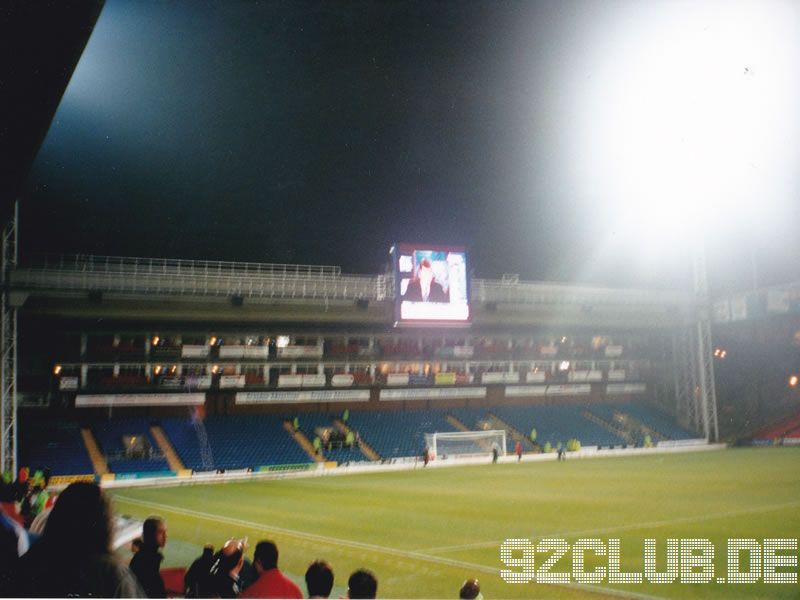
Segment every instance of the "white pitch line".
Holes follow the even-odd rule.
[[[692,517],[687,517],[633,524],[563,532],[545,533],[533,536],[531,540],[541,537],[564,539],[589,535],[603,534],[652,527],[658,527],[675,524],[700,522],[764,512],[800,506],[800,500],[776,505],[714,514]],[[483,542],[420,549],[415,551],[425,553],[433,553],[457,551],[495,546],[499,548],[503,541],[492,540]]]
[[[327,536],[275,526],[269,526],[250,521],[208,513],[161,503],[137,499],[115,494],[113,499],[132,504],[185,515],[220,523],[236,525],[271,533],[279,533],[283,535],[357,549],[366,550],[460,568],[464,568],[498,576],[500,569],[474,563],[425,554],[420,552],[403,550],[379,545]],[[643,600],[661,600],[661,597],[585,584],[570,583],[568,584],[546,584],[613,596]]]

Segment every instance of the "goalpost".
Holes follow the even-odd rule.
[[[486,431],[449,432],[438,432],[425,435],[426,444],[432,457],[463,456],[470,456],[491,454],[496,446],[499,456],[504,456],[506,452],[506,430],[488,430]]]

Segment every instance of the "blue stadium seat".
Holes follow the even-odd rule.
[[[190,418],[166,418],[161,420],[162,426],[181,459],[189,469],[200,470],[256,468],[263,466],[308,463],[312,461],[283,427],[284,417],[272,415],[207,416],[200,424],[200,432]],[[206,456],[211,459],[207,464],[203,460],[202,432],[204,430],[208,445]]]
[[[92,474],[94,470],[80,433],[79,424],[70,421],[45,419],[38,417],[34,419],[19,419],[19,434],[18,461],[20,466],[28,466],[32,469],[50,468],[52,475],[67,475]]]
[[[675,418],[658,408],[643,402],[632,402],[619,409],[630,415],[657,432],[661,434],[670,440],[693,439],[704,436],[698,433],[694,433],[679,425],[675,420]]]
[[[542,446],[548,442],[554,447],[560,442],[565,444],[569,439],[576,439],[584,446],[596,446],[618,445],[626,443],[623,439],[593,422],[586,419],[583,415],[584,407],[577,405],[544,405],[546,406],[512,407],[494,407],[491,411],[527,436],[534,427],[537,431],[537,443]]]
[[[150,433],[151,420],[143,418],[129,418],[115,418],[94,422],[91,427],[101,449],[106,457],[110,471],[114,473],[153,472],[170,471],[168,463],[161,455],[150,459],[142,458],[132,459],[119,456],[124,450],[122,440],[123,436],[130,435],[145,436],[150,446],[157,454],[161,451]]]
[[[425,446],[425,433],[457,431],[446,419],[448,410],[431,410],[417,409],[404,411],[383,411],[377,412],[351,411],[349,425],[353,430],[358,431],[363,439],[384,459],[416,456],[420,456]]]
[[[305,413],[299,416],[300,429],[311,442],[316,435],[315,430],[319,427],[331,428],[335,429],[334,421],[339,415],[333,416],[324,414]],[[339,463],[360,461],[367,460],[358,448],[354,446],[352,448],[342,447],[343,448],[332,447],[331,450],[322,449],[324,457],[330,461],[335,461]]]

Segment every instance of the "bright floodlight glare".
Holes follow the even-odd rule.
[[[761,211],[780,210],[797,192],[797,174],[800,91],[800,10],[797,3],[772,1],[726,2],[657,2],[621,4],[612,22],[603,23],[598,37],[591,42],[581,71],[587,81],[575,87],[582,92],[575,100],[576,130],[574,153],[586,197],[601,202],[616,226],[624,223],[651,239],[663,235],[674,240],[679,232],[690,233],[689,222],[708,230],[725,221],[748,222]]]

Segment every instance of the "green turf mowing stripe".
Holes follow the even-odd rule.
[[[693,517],[688,517],[615,526],[582,530],[547,533],[545,537],[569,539],[586,536],[649,528],[656,528],[673,525],[691,523],[698,523],[718,519],[722,519],[791,508],[800,507],[800,501],[784,503],[777,505],[712,514]],[[418,552],[435,553],[496,546],[499,547],[503,540],[492,540],[492,541],[419,549]]]
[[[250,521],[192,510],[155,502],[140,500],[118,495],[114,495],[115,500],[158,510],[192,516],[218,523],[226,523],[263,531],[269,533],[278,533],[288,536],[352,548],[366,550],[460,568],[496,575],[501,569],[473,563],[424,554],[419,552],[402,550],[384,546],[326,536],[274,526],[268,526]],[[585,584],[570,583],[568,584],[543,584],[572,589],[578,589],[593,593],[616,597],[633,598],[644,600],[658,600],[662,597]]]

